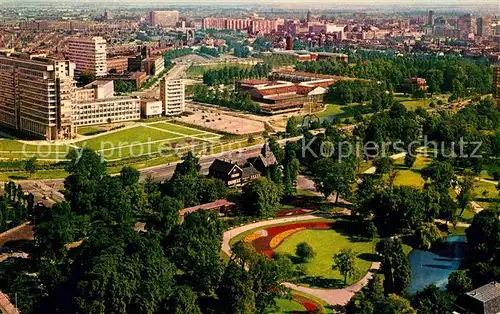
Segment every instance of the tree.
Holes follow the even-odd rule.
[[[382,175],[388,173],[392,170],[394,161],[389,157],[378,157],[380,158],[376,158],[373,162],[373,166],[376,167],[376,173],[380,175]]]
[[[233,261],[230,261],[226,268],[221,281],[217,290],[217,294],[219,297],[219,313],[236,314],[255,313],[255,294],[252,290],[252,282],[248,273]]]
[[[472,291],[473,287],[471,279],[467,276],[467,271],[463,270],[455,270],[450,274],[448,278],[448,282],[446,287],[448,291],[456,296],[459,296],[467,292]]]
[[[216,213],[204,211],[196,211],[185,216],[183,224],[177,226],[172,233],[171,241],[166,248],[178,268],[183,272],[182,279],[184,283],[189,285],[194,291],[200,294],[209,294],[214,292],[220,279],[223,270],[219,255],[220,247],[222,243],[223,224]]]
[[[296,246],[296,250],[295,254],[304,261],[306,261],[309,259],[313,258],[315,255],[315,253],[313,249],[309,244],[305,242],[301,242]]]
[[[29,173],[30,177],[36,172],[38,167],[37,166],[37,158],[35,157],[31,157],[33,158],[28,159],[25,164],[25,171]]]
[[[175,288],[172,294],[164,305],[164,309],[165,313],[180,314],[190,313],[191,314],[200,314],[202,313],[199,307],[196,302],[197,300],[197,296],[192,290],[189,286],[179,286]]]
[[[243,192],[242,196],[245,214],[249,216],[262,217],[269,217],[273,216],[279,207],[282,194],[282,189],[273,182],[264,177],[250,182],[245,186],[243,188]]]
[[[498,211],[493,209],[486,209],[476,214],[470,227],[466,229],[467,240],[469,249],[469,255],[475,260],[488,262],[486,261],[494,260],[498,261],[498,249],[500,246],[500,222],[499,218],[500,216]]]
[[[182,162],[178,164],[177,165],[174,172],[174,177],[178,176],[189,175],[198,175],[199,171],[200,171],[201,167],[199,164],[199,158],[198,158],[191,152],[186,153],[182,158]]]
[[[334,261],[334,265],[333,263],[332,269],[339,271],[344,278],[344,285],[347,285],[347,277],[353,278],[356,276],[357,270],[355,263],[356,258],[356,254],[350,249],[341,249],[340,253],[333,255]]]
[[[298,124],[299,124],[297,120],[293,115],[292,117],[288,119],[286,127],[286,132],[289,137],[294,137],[300,135],[300,130],[298,126]]]
[[[434,314],[451,313],[454,300],[454,297],[446,291],[442,291],[434,285],[431,285],[426,287],[423,291],[417,292],[413,300],[412,305],[419,313]]]
[[[313,181],[315,182],[316,188],[321,193],[327,198],[333,193],[336,192],[336,198],[335,203],[338,204],[339,196],[349,196],[351,192],[351,186],[355,181],[355,168],[353,164],[346,160],[336,161],[330,158],[324,158],[317,161],[313,164],[312,171],[314,176]]]
[[[274,155],[279,164],[281,164],[283,161],[284,155],[284,151],[283,149],[276,139],[277,138],[271,137],[268,142],[269,148]],[[263,146],[263,150],[265,150],[265,146]]]
[[[376,247],[377,252],[382,256],[381,269],[384,276],[384,280],[383,284],[385,293],[387,294],[394,293],[398,294],[405,292],[411,281],[411,269],[409,265],[409,262],[403,250],[402,244],[399,239],[387,238],[379,242]]]
[[[434,243],[436,243],[443,235],[439,229],[434,223],[430,222],[431,223],[423,223],[416,231],[413,237],[415,247],[425,250],[430,250]]]
[[[458,186],[460,187],[460,191],[457,197],[457,202],[461,210],[460,215],[461,217],[467,207],[474,198],[474,190],[475,176],[473,172],[469,170],[465,170],[462,179],[458,180]]]

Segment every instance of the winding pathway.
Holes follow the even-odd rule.
[[[367,284],[368,280],[373,276],[372,270],[379,269],[381,263],[375,262],[371,265],[371,270],[359,281],[350,286],[340,289],[318,289],[301,286],[286,282],[281,284],[286,287],[318,297],[330,305],[334,306],[345,305],[352,297],[356,293]],[[268,220],[241,226],[227,231],[223,234],[222,251],[231,256],[232,252],[230,246],[231,239],[244,232],[254,229],[282,223],[292,223],[322,218],[320,216],[310,215],[304,215],[306,216],[291,217]]]

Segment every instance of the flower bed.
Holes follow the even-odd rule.
[[[299,231],[307,229],[330,229],[331,227],[329,223],[325,222],[304,222],[302,223],[294,223],[287,225],[270,227],[264,230],[266,231],[267,235],[259,237],[248,243],[250,243],[255,247],[256,251],[269,257],[270,259],[274,254],[274,250],[278,245],[282,243],[284,239]],[[277,238],[273,241],[275,237],[286,232],[286,234]],[[274,243],[271,246],[271,240]]]
[[[284,239],[299,231],[305,230],[305,227],[300,227],[302,228],[291,229],[283,232],[279,234],[272,238],[269,245],[272,249],[276,248],[280,244],[282,243]]]
[[[315,312],[321,308],[321,306],[314,301],[303,296],[294,294],[292,299],[305,307],[307,312]]]
[[[276,214],[276,217],[284,217],[288,216],[301,215],[309,213],[313,211],[312,209],[296,209],[296,210],[289,211],[291,210],[285,210],[281,211]]]
[[[250,243],[257,239],[261,237],[263,237],[267,236],[267,234],[266,230],[259,230],[257,231],[252,233],[246,236],[243,240],[245,242]]]

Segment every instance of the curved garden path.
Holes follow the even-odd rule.
[[[349,286],[342,289],[318,289],[301,286],[286,282],[283,283],[283,286],[318,297],[328,304],[333,306],[344,305],[351,299],[353,295],[364,287],[373,274],[371,270],[378,269],[381,263],[375,262],[371,264],[371,269],[361,280]],[[227,231],[223,233],[222,251],[231,256],[232,252],[230,246],[231,239],[244,232],[254,229],[282,223],[289,223],[305,221],[321,218],[320,216],[310,215],[304,215],[306,216],[290,217],[262,221],[241,226]]]

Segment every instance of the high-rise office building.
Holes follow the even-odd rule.
[[[428,15],[428,20],[427,24],[431,26],[434,26],[435,22],[435,11],[431,10],[429,10]]]
[[[151,11],[149,14],[149,19],[150,25],[154,26],[155,27],[161,26],[162,27],[175,27],[177,22],[179,21],[179,11]]]
[[[476,18],[474,15],[470,14],[467,14],[460,16],[458,20],[458,28],[460,32],[460,39],[465,40],[474,39],[474,36],[477,32],[477,23]]]
[[[160,85],[160,97],[162,101],[163,109],[166,116],[178,115],[185,111],[185,96],[184,83],[183,79],[169,79],[165,77],[161,80]]]
[[[76,64],[75,73],[76,75],[80,75],[83,73],[87,73],[92,75],[95,77],[101,77],[107,75],[106,52],[106,40],[101,37],[74,37],[69,40],[69,52],[68,59]]]
[[[492,21],[491,17],[487,16],[485,16],[477,19],[477,32],[478,36],[484,37],[488,37],[493,35],[492,26]]]
[[[32,136],[49,140],[72,138],[76,135],[75,128],[72,122],[72,105],[75,92],[74,71],[75,65],[71,61],[37,57],[26,54],[0,54],[0,124]]]

